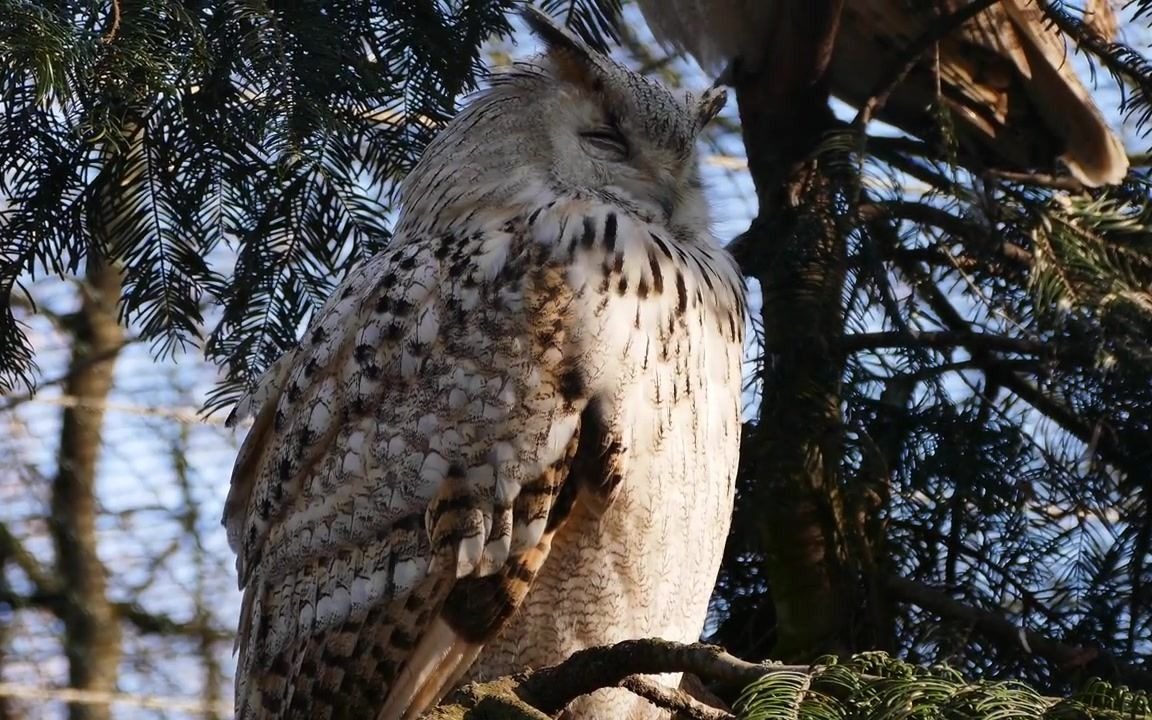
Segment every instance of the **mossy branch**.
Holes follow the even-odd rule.
[[[842,661],[828,656],[811,665],[754,664],[735,657],[716,646],[647,639],[582,650],[554,667],[464,687],[443,705],[423,715],[423,720],[544,720],[555,716],[573,699],[603,688],[620,687],[634,690],[645,685],[634,681],[636,675],[687,672],[717,686],[744,689],[735,705],[735,714],[685,699],[682,693],[640,693],[649,700],[688,717],[758,720],[923,717],[1096,718],[1152,718],[1148,694],[1094,680],[1071,698],[1047,697],[1021,682],[970,681],[949,667],[918,667],[879,653],[862,653]]]

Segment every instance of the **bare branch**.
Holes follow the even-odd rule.
[[[710,707],[695,700],[682,690],[670,688],[639,675],[631,675],[622,681],[621,686],[637,695],[646,699],[659,708],[670,709],[677,713],[678,717],[687,720],[735,720],[735,716],[725,711]]]
[[[12,562],[26,575],[38,594],[47,594],[55,592],[55,583],[49,572],[33,554],[24,546],[22,541],[12,533],[6,525],[0,524],[0,571],[8,560]]]
[[[127,705],[146,709],[199,714],[212,711],[224,716],[232,716],[232,708],[230,704],[222,704],[216,708],[205,707],[199,700],[185,698],[123,693],[110,691],[95,691],[70,688],[48,688],[11,683],[0,683],[0,697],[61,702],[77,705],[102,706],[117,705]]]
[[[992,351],[1028,355],[1044,355],[1050,352],[1050,347],[1041,342],[1022,338],[1004,336],[981,332],[960,332],[948,331],[907,333],[895,331],[858,333],[847,335],[840,340],[841,349],[848,353],[890,347],[919,347],[930,348],[979,347]]]

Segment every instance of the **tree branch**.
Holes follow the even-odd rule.
[[[20,405],[34,400],[39,392],[45,388],[60,385],[68,385],[77,375],[88,371],[93,367],[116,359],[125,348],[139,341],[139,338],[127,338],[114,345],[93,353],[71,365],[67,371],[60,375],[37,383],[35,388],[24,393],[5,395],[5,403],[0,406],[0,412],[8,412]]]
[[[1085,192],[1085,186],[1073,177],[1054,175],[1049,173],[1031,172],[1020,172],[995,169],[990,169],[984,172],[987,177],[1024,185],[1048,188],[1076,193]]]
[[[1028,355],[1045,355],[1052,351],[1050,347],[1041,342],[1022,338],[1011,337],[982,332],[933,331],[907,333],[898,331],[886,331],[884,332],[856,333],[847,335],[840,339],[839,343],[842,350],[847,353],[890,347],[919,347],[932,348],[979,347],[992,351]]]
[[[644,698],[659,708],[674,710],[678,720],[735,720],[735,716],[725,711],[710,707],[695,700],[682,690],[671,688],[638,675],[631,675],[621,681],[621,686],[640,697]]]
[[[989,353],[988,349],[977,345],[966,345],[973,359],[983,364],[985,372],[1003,387],[1013,393],[1091,448],[1104,461],[1136,477],[1141,471],[1139,460],[1135,459],[1107,425],[1088,421],[1060,402],[1044,393],[1034,385],[1003,365],[1001,361]],[[970,323],[966,321],[940,289],[921,269],[912,264],[900,265],[902,271],[913,281],[916,287],[943,324],[951,331],[971,336],[975,334]]]
[[[873,222],[879,220],[907,220],[916,224],[933,226],[947,232],[963,244],[966,249],[978,254],[990,254],[1020,267],[1031,267],[1033,261],[1032,253],[1018,245],[1002,240],[997,244],[989,233],[943,210],[924,203],[909,201],[882,201],[861,204],[858,209],[859,218],[864,222]]]
[[[146,635],[171,636],[198,639],[207,638],[212,641],[229,641],[234,637],[230,632],[199,621],[180,621],[166,615],[148,612],[135,603],[123,602],[114,602],[109,604],[117,620],[129,622],[139,634]],[[17,593],[8,588],[0,588],[0,604],[15,609],[36,608],[48,611],[58,616],[67,608],[68,599],[65,593],[51,584],[46,588],[38,588],[29,594]]]
[[[447,703],[424,714],[421,720],[545,720],[555,716],[576,698],[605,688],[626,687],[665,709],[679,710],[682,698],[670,689],[652,687],[653,683],[636,681],[636,674],[691,673],[708,682],[720,684],[742,691],[765,677],[775,675],[803,676],[805,689],[796,701],[809,691],[841,700],[850,717],[863,697],[869,702],[876,700],[875,691],[891,694],[897,684],[918,682],[905,663],[874,652],[826,664],[800,665],[754,664],[732,656],[720,647],[698,644],[687,645],[659,639],[643,639],[581,650],[554,667],[483,683],[472,683],[453,694]],[[973,624],[1003,640],[1019,644],[1020,629],[998,614],[973,609],[933,589],[896,577],[889,579],[891,593],[906,591],[916,605]],[[1094,706],[1089,714],[1083,704],[1051,697],[1040,697],[1028,690],[1027,699],[1051,711],[1068,702],[1067,710],[1079,710],[1075,717],[1123,718],[1132,714],[1104,705]],[[1025,632],[1023,636],[1035,651],[1043,650],[1059,661],[1083,661],[1088,650],[1056,642],[1040,634]],[[995,683],[969,683],[957,675],[933,678],[934,683],[947,682],[953,689],[944,695],[951,698],[982,693],[993,695],[1018,689],[1010,684],[998,689]],[[1141,669],[1122,666],[1124,677],[1137,687],[1150,673]],[[710,709],[707,713],[689,716],[706,720],[727,720],[733,716]],[[917,694],[909,688],[908,698]]]
[[[886,579],[886,588],[897,599],[929,611],[943,618],[968,624],[983,635],[1001,645],[1020,648],[1029,653],[1038,655],[1065,667],[1089,667],[1094,672],[1104,675],[1110,670],[1115,679],[1133,688],[1152,689],[1152,672],[1113,659],[1102,649],[1067,644],[1019,626],[1001,614],[973,607],[955,599],[941,590],[903,578],[892,576]]]
[[[710,681],[742,688],[773,669],[783,669],[787,666],[767,666],[751,663],[735,657],[718,647],[700,644],[685,645],[665,640],[632,640],[609,646],[578,651],[559,665],[535,672],[520,685],[520,696],[532,705],[548,714],[557,713],[574,699],[602,688],[619,686],[630,675],[690,672]],[[788,666],[792,670],[807,671],[808,666]]]
[[[36,593],[41,594],[54,593],[56,584],[49,573],[35,556],[26,548],[21,540],[12,533],[6,525],[0,523],[0,572],[6,562],[11,561],[21,570],[32,584]]]

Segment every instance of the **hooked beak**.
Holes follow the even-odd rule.
[[[657,186],[658,188],[656,200],[664,215],[665,220],[670,221],[677,206],[679,201],[679,191],[675,179],[670,176],[662,176],[658,181]]]

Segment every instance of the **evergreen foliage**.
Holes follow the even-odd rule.
[[[386,244],[395,188],[441,123],[454,114],[458,98],[475,87],[483,68],[479,47],[494,34],[506,34],[513,0],[432,3],[416,0],[273,2],[262,0],[80,0],[52,2],[1,0],[0,5],[0,229],[6,239],[0,252],[0,390],[27,381],[33,355],[7,304],[23,273],[74,274],[88,252],[120,261],[126,273],[122,312],[162,354],[204,340],[208,358],[224,364],[227,376],[208,408],[224,407],[293,341],[302,323],[353,265]],[[609,42],[617,1],[551,0],[542,5],[601,43]]]
[[[0,388],[26,379],[32,352],[6,304],[22,272],[75,273],[87,253],[97,252],[122,263],[126,278],[122,310],[163,353],[205,338],[208,357],[226,364],[229,379],[211,405],[224,405],[293,341],[300,325],[353,264],[386,243],[393,190],[440,123],[453,114],[457,97],[474,86],[481,69],[480,45],[494,33],[506,33],[511,2],[461,2],[450,6],[413,0],[314,2],[132,0],[35,3],[5,0],[0,5],[0,188],[5,204],[0,220],[5,240],[0,261]]]
[[[994,682],[990,681],[970,682],[952,668],[937,666],[927,668],[906,664],[881,653],[862,653],[842,662],[833,657],[820,660],[809,672],[789,671],[769,672],[746,688],[735,707],[740,720],[834,720],[857,718],[876,720],[902,720],[908,718],[983,718],[989,720],[1028,719],[1097,720],[1148,717],[1152,712],[1148,696],[1096,680],[1068,698],[1044,697],[1028,686],[1015,681]]]
[[[958,167],[942,111],[943,142],[874,136],[859,140],[856,221],[848,233],[848,275],[844,290],[846,334],[838,342],[846,358],[843,392],[843,454],[838,483],[847,518],[837,525],[846,559],[860,586],[849,602],[854,649],[882,648],[916,663],[947,662],[983,678],[1017,677],[1056,693],[1068,692],[1095,675],[1152,689],[1152,553],[1152,463],[1152,200],[1148,168],[1136,167],[1123,187],[1089,191],[1063,176],[990,171]],[[750,451],[741,472],[735,518],[714,604],[719,626],[709,639],[748,659],[771,658],[776,635],[771,579],[764,576],[759,524],[762,510],[748,501],[763,478]],[[1100,42],[1060,3],[1048,3],[1050,18],[1126,88],[1122,110],[1144,138],[1150,129],[1152,65],[1131,47]],[[959,602],[933,607],[888,581],[897,576]],[[841,175],[854,127],[847,126],[824,144],[842,151],[830,174]],[[985,615],[1011,622],[1012,632],[982,626]],[[1054,641],[1043,648],[1030,647],[1025,632]],[[1138,1],[1132,10],[1147,23],[1150,7]],[[756,441],[753,417],[745,448]]]

